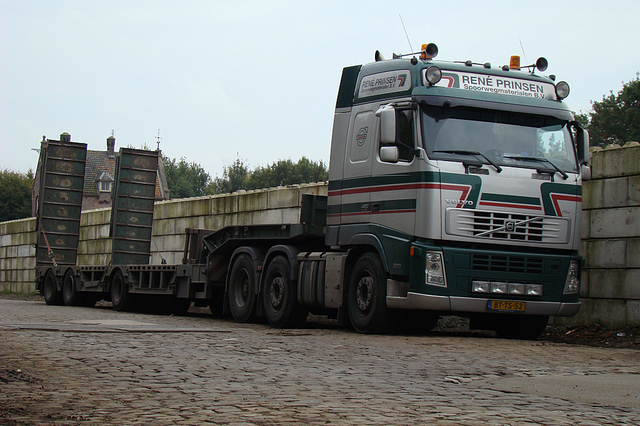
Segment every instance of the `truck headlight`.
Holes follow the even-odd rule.
[[[508,284],[504,282],[491,282],[491,293],[498,294],[507,294],[508,292]]]
[[[525,295],[528,296],[542,296],[543,294],[543,285],[539,284],[526,284],[525,289]]]
[[[444,265],[441,252],[434,252],[428,251],[426,254],[426,284],[438,286],[442,287],[446,287],[446,281],[445,276]]]
[[[579,261],[575,260],[572,260],[569,269],[564,289],[564,294],[575,294],[579,292],[579,287],[580,283],[579,279],[580,265]]]

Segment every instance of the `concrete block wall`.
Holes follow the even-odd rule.
[[[36,259],[35,247],[37,235],[37,222],[35,218],[23,219],[0,223],[0,292],[6,291],[26,294],[34,292],[35,271]]]
[[[102,209],[83,211],[81,215],[79,241],[77,257],[77,265],[107,265],[111,260],[112,239],[109,235],[111,214],[111,208],[104,208]]]
[[[240,191],[236,193],[160,202],[155,204],[151,248],[151,264],[160,264],[164,258],[168,264],[177,264],[182,262],[185,239],[184,229],[188,227],[215,230],[234,225],[298,223],[300,219],[300,207],[303,194],[327,195],[327,183],[316,183],[251,191]],[[35,291],[35,245],[37,241],[36,218],[0,223],[0,292],[5,291],[28,293]],[[77,260],[78,265],[107,265],[111,260],[112,240],[109,236],[111,208],[82,211]]]
[[[615,144],[604,149],[592,148],[592,180],[583,183],[583,209],[581,253],[585,259],[581,292],[582,307],[577,317],[564,320],[577,324],[601,323],[609,327],[640,326],[640,143],[630,142],[621,147]]]
[[[229,226],[244,225],[297,223],[300,219],[300,207],[303,194],[320,195],[327,195],[327,184],[317,183],[249,191],[240,191],[236,193],[160,202],[155,204],[151,248],[153,264],[160,264],[163,259],[169,264],[177,264],[182,262],[185,239],[184,228],[195,228],[217,230]]]

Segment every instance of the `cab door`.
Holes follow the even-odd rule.
[[[347,146],[345,152],[344,171],[341,194],[341,224],[349,224],[368,223],[371,212],[370,199],[372,165],[375,155],[374,151],[377,132],[377,119],[373,109],[365,107],[359,111],[354,112],[347,139]]]
[[[417,204],[417,192],[420,185],[419,160],[416,156],[417,140],[415,108],[407,107],[395,107],[395,142],[378,140],[372,168],[372,179],[373,185],[370,191],[371,222],[410,235],[414,235]],[[390,158],[382,152],[391,149],[398,153]]]

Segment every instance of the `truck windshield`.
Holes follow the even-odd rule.
[[[567,121],[552,117],[466,107],[442,107],[421,105],[421,120],[423,139],[429,159],[452,161],[470,161],[501,166],[531,168],[548,171],[577,172],[577,162]]]

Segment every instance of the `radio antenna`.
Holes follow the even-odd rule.
[[[406,28],[402,19],[402,18],[400,13],[399,15],[403,29],[409,45],[410,47],[410,51],[412,52],[414,51],[412,47],[407,33]]]
[[[525,61],[525,63],[529,63],[528,62],[524,48],[522,42],[520,38],[520,36],[518,36],[519,41],[521,48]]]

